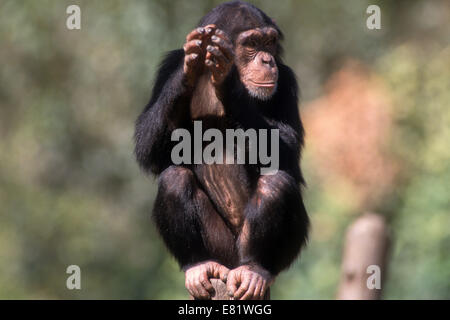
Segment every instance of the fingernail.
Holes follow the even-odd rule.
[[[206,49],[208,49],[206,50],[212,52],[213,51],[213,47],[209,45],[208,45]]]
[[[210,38],[214,41],[218,40],[218,37],[214,35]]]
[[[202,43],[202,41],[201,40],[197,40],[197,42],[196,42],[199,47]]]
[[[203,33],[204,32],[204,28],[200,28],[202,27],[198,28],[197,27],[197,31],[200,33]]]
[[[196,59],[198,56],[198,54],[193,54],[191,55],[193,59]]]
[[[211,28],[207,28],[206,31],[208,33],[209,33],[213,30]]]

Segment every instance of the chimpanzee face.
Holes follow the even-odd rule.
[[[278,73],[278,69],[275,58],[278,48],[278,33],[275,28],[268,27],[258,28],[245,31],[239,34],[236,40],[235,49],[235,62],[242,82],[251,96],[261,100],[268,100],[273,96],[277,89]]]

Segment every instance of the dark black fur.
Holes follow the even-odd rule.
[[[183,50],[174,50],[167,55],[158,72],[151,99],[136,123],[136,156],[141,168],[159,176],[159,187],[153,213],[154,220],[167,246],[183,268],[192,264],[207,260],[215,260],[231,268],[248,263],[257,263],[275,275],[291,264],[306,241],[309,222],[301,194],[301,187],[304,182],[299,166],[300,155],[304,134],[297,107],[297,83],[292,70],[283,63],[279,55],[275,58],[279,69],[278,90],[269,101],[262,102],[250,97],[240,80],[234,67],[224,84],[226,95],[223,100],[226,111],[226,128],[278,128],[280,132],[280,171],[272,176],[265,176],[271,188],[270,195],[263,196],[260,204],[256,201],[258,174],[258,168],[247,166],[249,181],[236,181],[236,183],[246,185],[252,197],[249,201],[244,213],[250,225],[249,250],[244,254],[237,242],[238,235],[234,234],[220,212],[220,208],[216,208],[197,179],[192,166],[173,166],[170,157],[173,144],[170,140],[172,130],[182,127],[192,131],[192,120],[189,112],[190,94],[183,82]],[[279,30],[275,23],[260,10],[251,5],[237,1],[220,5],[205,16],[200,22],[200,26],[214,23],[234,40],[240,32],[257,27],[271,26]]]

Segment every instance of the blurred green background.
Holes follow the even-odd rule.
[[[207,0],[175,1],[156,0],[40,1],[0,1],[0,298],[63,299],[119,298],[156,299],[187,298],[183,275],[165,249],[150,221],[150,213],[156,190],[156,181],[140,172],[133,158],[133,139],[134,121],[147,102],[156,68],[164,52],[182,46],[185,36],[205,13],[220,2]],[[272,291],[272,299],[334,299],[337,290],[345,229],[359,215],[369,210],[385,215],[392,230],[393,240],[388,273],[384,286],[384,299],[450,298],[450,1],[440,1],[281,1],[251,1],[276,20],[285,34],[285,62],[296,71],[302,91],[301,112],[308,131],[302,166],[309,186],[305,191],[305,202],[312,220],[310,245],[291,269],[280,276]],[[67,290],[65,269],[72,264],[80,265],[82,273],[82,290]],[[71,4],[81,5],[81,30],[66,30],[66,7]],[[366,8],[370,3],[381,6],[381,30],[366,29]]]

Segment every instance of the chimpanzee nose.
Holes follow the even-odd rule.
[[[268,53],[261,53],[260,58],[262,63],[271,66],[274,64],[274,60],[272,55]]]

